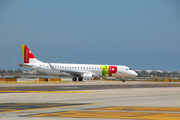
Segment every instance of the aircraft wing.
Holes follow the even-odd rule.
[[[60,72],[63,72],[71,74],[73,76],[81,76],[83,74],[88,74],[86,73],[91,74],[96,74],[92,72],[83,71],[79,71],[67,70],[60,70]]]
[[[64,72],[74,75],[80,75],[88,72],[86,71],[79,71],[67,70],[60,70],[60,72]]]

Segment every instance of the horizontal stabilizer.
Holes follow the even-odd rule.
[[[21,67],[27,67],[32,68],[33,66],[32,65],[28,65],[19,63],[14,62],[14,63],[19,65]]]

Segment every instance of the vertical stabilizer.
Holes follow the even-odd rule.
[[[43,63],[41,61],[37,60],[33,54],[26,45],[21,45],[22,52],[24,63],[28,64],[29,63]]]

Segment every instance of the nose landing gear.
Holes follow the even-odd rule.
[[[122,78],[122,82],[125,82],[125,78]]]

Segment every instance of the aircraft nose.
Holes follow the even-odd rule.
[[[134,71],[132,71],[132,76],[135,77],[139,75]]]

